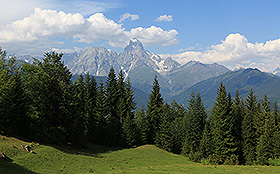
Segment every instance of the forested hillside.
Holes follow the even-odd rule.
[[[167,151],[188,156],[191,161],[216,164],[259,164],[264,165],[273,164],[280,159],[280,116],[277,103],[272,101],[274,103],[272,108],[267,95],[259,102],[252,88],[246,97],[242,98],[237,90],[233,98],[221,81],[216,91],[216,97],[211,114],[207,115],[202,98],[199,92],[192,92],[184,99],[189,102],[184,106],[174,101],[170,104],[166,103],[161,94],[161,89],[157,76],[155,76],[146,109],[137,109],[130,80],[126,80],[122,71],[116,74],[112,66],[104,82],[97,83],[95,78],[87,74],[78,76],[76,81],[71,80],[72,74],[61,61],[62,55],[54,52],[46,53],[42,61],[37,60],[30,64],[16,65],[14,57],[7,59],[6,53],[0,49],[1,58],[0,63],[1,70],[0,75],[0,134],[7,136],[19,136],[27,138],[33,141],[62,145],[67,145],[77,148],[84,148],[88,142],[113,147],[134,147],[145,144],[153,144]]]

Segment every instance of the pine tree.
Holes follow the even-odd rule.
[[[149,131],[149,129],[147,117],[145,112],[145,108],[143,106],[139,109],[136,109],[135,115],[135,119],[136,129],[138,137],[138,145],[142,145],[147,144],[147,134]]]
[[[171,152],[173,148],[173,141],[172,136],[171,125],[174,120],[174,118],[172,115],[170,107],[167,103],[163,107],[163,111],[161,114],[159,126],[159,129],[155,138],[155,144],[159,147],[169,152]]]
[[[209,126],[209,123],[206,123],[202,134],[202,138],[200,142],[199,151],[201,155],[202,158],[208,158],[212,153],[212,148],[213,148],[211,143],[212,143],[211,139],[212,141],[210,130],[211,130]]]
[[[244,159],[246,164],[251,165],[255,163],[256,157],[257,133],[256,135],[255,119],[257,114],[258,116],[258,105],[256,96],[254,94],[253,90],[251,89],[245,101],[245,113],[242,125],[243,153]]]
[[[138,139],[137,135],[136,130],[135,118],[134,111],[136,108],[136,104],[134,100],[134,96],[130,81],[129,77],[125,84],[125,91],[124,95],[125,107],[125,113],[122,118],[123,118],[122,128],[123,136],[125,141],[125,145],[129,147],[134,146],[137,144]]]
[[[27,111],[26,104],[26,100],[25,93],[23,89],[22,82],[20,77],[19,70],[15,64],[15,58],[6,59],[6,52],[0,48],[0,126],[0,133],[5,135],[14,136],[20,135],[23,136],[27,136],[28,130],[27,131],[29,121],[26,113]]]
[[[185,154],[189,154],[190,152],[194,153],[199,151],[199,147],[205,125],[206,115],[206,113],[199,93],[198,92],[196,97],[192,91],[191,96],[191,97],[189,101],[188,111],[187,122],[187,129],[185,137],[185,141],[183,147],[182,153]]]
[[[108,108],[106,100],[105,91],[104,86],[102,81],[101,81],[97,91],[96,106],[96,120],[95,137],[95,141],[96,143],[105,145],[107,144],[106,141],[105,136],[106,138],[106,132],[107,124],[106,119],[108,116]]]
[[[278,109],[277,103],[278,102],[274,101],[273,110],[272,114],[274,119],[275,129],[275,131],[273,137],[273,145],[274,149],[273,152],[273,156],[277,157],[278,159],[280,156],[280,121],[279,117],[280,115]]]
[[[242,137],[242,124],[244,117],[244,104],[242,99],[239,94],[239,92],[237,89],[236,92],[235,96],[233,100],[232,111],[232,116],[234,125],[233,128],[233,134],[235,138],[236,141],[234,142],[237,149],[235,153],[238,157],[239,162],[240,161],[243,161],[242,143],[243,142]]]
[[[263,119],[262,127],[260,128],[261,132],[260,135],[256,149],[257,155],[257,163],[262,165],[267,164],[268,164],[268,159],[272,157],[273,155],[274,148],[273,145],[274,145],[273,140],[273,135],[276,129],[275,130],[275,125],[274,120],[271,114],[270,103],[266,94],[265,94],[264,98],[262,101],[262,106],[263,110],[261,114]]]
[[[91,142],[95,142],[96,134],[96,129],[97,115],[96,113],[97,87],[96,81],[94,77],[89,75],[89,73],[86,74],[85,83],[85,89],[84,106],[85,116],[87,128],[87,136],[89,141]]]
[[[159,126],[160,116],[162,112],[162,108],[164,103],[160,91],[160,86],[156,75],[153,82],[152,90],[149,96],[149,100],[147,106],[147,115],[148,127],[146,135],[147,135],[147,143],[152,144],[154,144],[155,136],[159,130]]]
[[[224,163],[226,159],[231,157],[235,152],[237,148],[234,143],[235,142],[235,138],[232,133],[233,133],[233,125],[234,127],[233,119],[231,113],[231,99],[230,95],[227,95],[226,89],[222,82],[217,92],[216,103],[215,101],[214,106],[212,110],[212,117],[213,125],[212,134],[214,145],[214,155],[215,153],[217,159],[217,163]]]
[[[172,135],[173,145],[172,152],[178,154],[180,154],[182,150],[186,134],[187,125],[187,121],[186,116],[187,111],[184,107],[184,106],[179,104],[174,101],[172,101],[171,106],[171,112],[174,118],[173,118],[174,120],[171,125],[171,129]]]
[[[118,112],[118,103],[119,99],[118,86],[115,72],[112,66],[111,68],[107,78],[106,85],[106,97],[108,110],[107,125],[107,141],[109,145],[114,146],[119,146],[121,143],[121,125],[120,118]]]

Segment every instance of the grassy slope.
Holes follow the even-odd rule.
[[[169,153],[162,150],[151,145],[147,145],[136,148],[126,149],[120,150],[98,146],[92,145],[85,150],[76,150],[67,148],[46,146],[42,145],[32,148],[38,154],[30,154],[20,149],[20,145],[25,145],[30,143],[11,138],[0,136],[0,151],[4,152],[7,156],[11,158],[11,161],[0,161],[0,173],[247,173],[280,173],[280,167],[256,166],[228,166],[224,165],[218,166],[208,166],[188,161],[185,157]],[[10,144],[11,144],[18,148],[11,147]]]

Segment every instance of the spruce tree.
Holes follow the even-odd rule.
[[[133,91],[131,85],[130,79],[128,78],[125,84],[125,91],[124,95],[125,107],[125,113],[122,120],[123,120],[122,127],[123,136],[125,141],[125,145],[129,147],[137,145],[138,138],[136,130],[135,115],[134,111],[136,108],[136,104],[134,100],[134,96]]]
[[[261,130],[260,135],[256,149],[257,157],[257,163],[262,165],[267,164],[268,164],[268,159],[272,157],[273,155],[274,148],[273,145],[274,145],[273,140],[273,135],[276,129],[275,130],[275,126],[274,119],[273,119],[270,107],[270,103],[266,94],[265,94],[264,98],[262,101],[262,113],[259,115],[262,115],[263,120],[262,127],[259,129]]]
[[[160,91],[160,86],[156,75],[153,82],[152,90],[149,96],[149,100],[147,106],[147,115],[148,127],[146,135],[147,135],[147,143],[152,144],[154,144],[155,136],[159,130],[160,116],[162,113],[162,108],[164,103]]]
[[[115,72],[112,66],[111,68],[106,81],[106,97],[108,110],[107,125],[107,141],[110,146],[119,146],[121,143],[121,125],[120,118],[118,112],[118,103],[119,99],[118,86]]]
[[[159,129],[155,138],[155,145],[169,152],[171,152],[173,148],[173,142],[172,137],[171,125],[174,120],[174,118],[172,115],[170,107],[167,103],[163,107],[163,111],[160,116],[161,116],[160,118]]]
[[[148,121],[147,118],[145,110],[146,109],[142,106],[140,109],[136,109],[135,115],[135,119],[136,129],[138,137],[138,145],[142,145],[147,144],[147,134],[149,131]]]
[[[85,86],[84,105],[84,109],[86,122],[87,128],[87,137],[90,142],[95,142],[96,134],[96,126],[97,118],[96,109],[97,91],[97,85],[94,76],[90,76],[88,72],[86,75],[85,82]]]
[[[232,116],[234,125],[233,128],[233,135],[235,138],[235,146],[237,146],[237,149],[235,153],[238,157],[238,160],[242,162],[243,160],[242,143],[243,142],[242,137],[242,124],[244,117],[244,104],[242,99],[239,94],[239,92],[237,89],[236,92],[235,96],[233,100],[232,111]]]
[[[273,152],[273,156],[277,157],[278,159],[280,156],[280,121],[279,117],[280,115],[278,109],[277,103],[278,102],[274,101],[273,110],[272,114],[274,119],[275,129],[275,131],[273,137],[273,145],[274,149]]]
[[[192,91],[191,96],[189,103],[188,109],[187,124],[188,124],[186,130],[185,140],[182,153],[185,154],[189,154],[190,152],[194,153],[199,151],[200,142],[202,138],[203,131],[205,126],[206,118],[206,113],[199,93],[198,92],[196,97]]]
[[[256,157],[257,133],[256,135],[256,132],[255,119],[258,114],[258,104],[256,96],[254,94],[253,90],[251,89],[245,101],[245,113],[244,118],[242,123],[242,127],[243,151],[243,156],[246,164],[251,165],[255,163]]]
[[[226,159],[231,157],[235,152],[237,148],[234,143],[235,142],[235,138],[232,133],[233,133],[233,125],[234,127],[233,119],[231,113],[231,100],[230,95],[227,95],[226,89],[222,82],[217,92],[217,94],[216,101],[212,110],[212,119],[213,123],[212,134],[214,145],[214,153],[216,157],[217,161],[215,162],[220,163],[224,163]]]
[[[211,131],[209,124],[210,123],[206,123],[202,134],[202,138],[200,142],[199,148],[199,152],[200,152],[202,158],[208,158],[212,153],[212,140],[210,131]]]
[[[27,111],[26,104],[26,100],[25,93],[23,89],[22,81],[20,77],[19,70],[15,64],[15,58],[6,59],[6,52],[0,48],[0,126],[0,133],[5,135],[14,136],[20,135],[26,137],[28,133],[28,129],[27,131],[29,121],[26,113]]]
[[[95,137],[95,141],[96,143],[106,145],[106,133],[107,124],[106,119],[108,116],[108,108],[106,100],[105,91],[104,86],[102,80],[99,85],[97,90],[96,107],[95,112],[96,110],[96,118]]]

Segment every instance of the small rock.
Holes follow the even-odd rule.
[[[6,160],[7,158],[5,154],[0,151],[0,161],[2,159]]]
[[[10,147],[17,148],[17,147],[11,144],[10,143]]]

